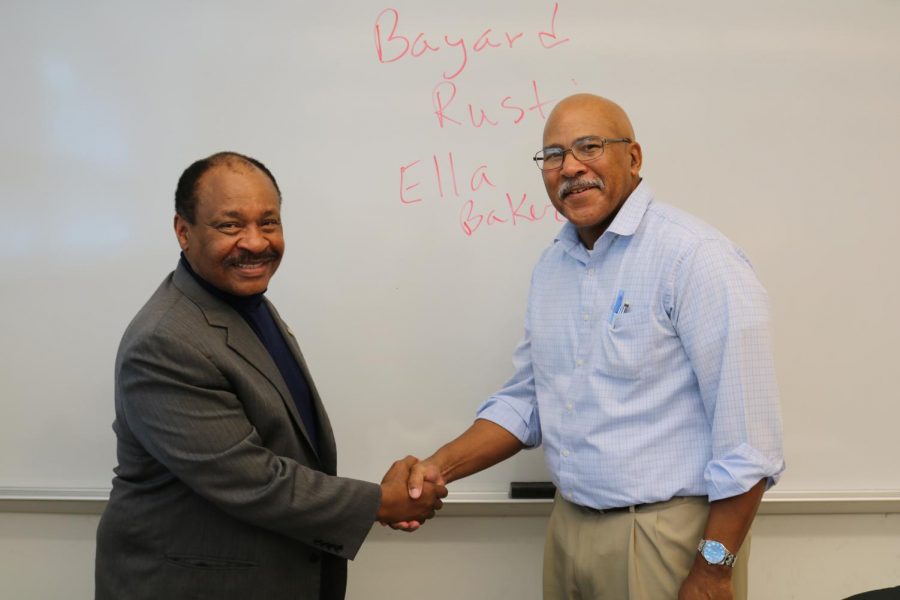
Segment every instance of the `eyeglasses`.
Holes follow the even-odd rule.
[[[613,139],[602,137],[595,137],[591,136],[577,140],[570,149],[554,148],[546,148],[537,152],[533,158],[538,168],[544,171],[558,170],[563,166],[565,154],[571,152],[574,158],[583,163],[595,160],[602,156],[606,145],[612,143],[632,143],[631,138],[617,138]]]

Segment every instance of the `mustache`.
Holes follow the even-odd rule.
[[[605,189],[605,185],[602,179],[598,178],[593,179],[587,179],[565,180],[558,187],[557,194],[559,198],[563,198],[569,194],[574,190],[583,189],[594,187],[602,191]]]
[[[246,251],[242,251],[236,255],[228,257],[225,261],[225,266],[235,266],[241,264],[268,262],[278,260],[280,257],[278,253],[271,249],[269,250],[258,254]]]

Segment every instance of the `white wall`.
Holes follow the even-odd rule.
[[[536,600],[540,598],[540,571],[545,517],[440,517],[415,534],[404,534],[376,526],[350,570],[349,600],[455,600],[471,598],[481,600]],[[900,585],[900,514],[837,515],[759,515],[754,530],[750,598],[754,600],[836,600],[864,590]],[[87,600],[92,598],[94,535],[99,516],[13,513],[0,513],[0,598],[20,600]]]

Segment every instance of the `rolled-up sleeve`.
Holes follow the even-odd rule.
[[[784,469],[781,419],[770,332],[770,313],[767,295],[749,263],[739,250],[725,240],[705,240],[697,245],[679,266],[680,272],[674,279],[674,306],[673,321],[698,381],[704,411],[712,430],[712,454],[704,473],[709,499],[716,500],[745,493],[761,479],[767,479],[767,487],[776,483]]]
[[[542,441],[540,418],[536,399],[534,374],[531,357],[530,328],[528,324],[529,318],[526,314],[525,332],[513,355],[514,374],[499,391],[486,400],[477,410],[476,418],[492,421],[507,430],[515,436],[528,448],[538,447]]]

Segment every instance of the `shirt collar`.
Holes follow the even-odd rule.
[[[613,221],[607,229],[608,232],[623,236],[631,236],[636,232],[646,212],[653,197],[652,191],[649,186],[642,179],[638,185],[629,196],[624,203]]]
[[[642,180],[625,201],[613,221],[603,234],[610,233],[623,236],[633,235],[637,230],[653,198],[653,193],[648,184]],[[582,245],[576,229],[571,222],[566,222],[556,237],[554,242],[562,244],[561,248],[570,252],[576,245]]]

